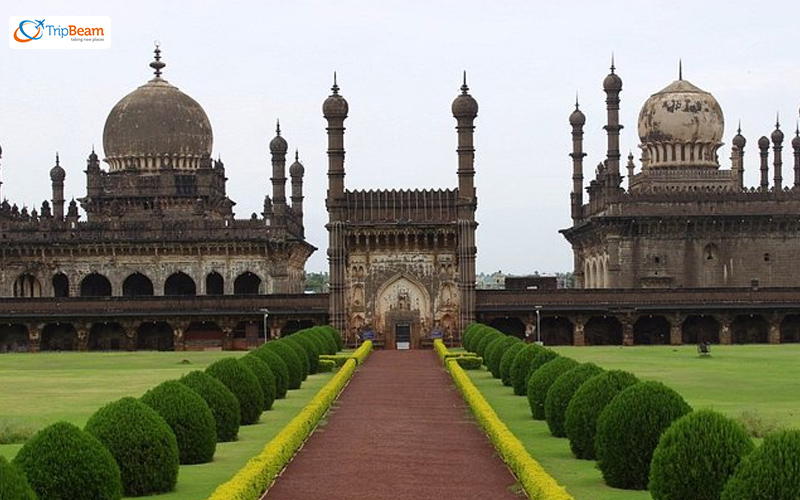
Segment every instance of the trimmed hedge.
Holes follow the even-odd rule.
[[[474,356],[461,356],[453,358],[457,363],[460,367],[466,370],[479,370],[483,364],[482,358],[472,355]]]
[[[792,429],[776,432],[766,436],[761,446],[745,456],[724,488],[720,500],[797,500],[800,489],[800,430]]]
[[[334,360],[326,359],[320,359],[318,365],[319,373],[325,373],[332,372],[336,367],[336,363]]]
[[[25,443],[12,461],[26,476],[31,487],[41,500],[120,500],[122,493],[122,486],[119,467],[106,447],[92,435],[67,422],[57,422],[41,430]]]
[[[324,355],[320,356],[320,361],[324,360],[328,360],[333,361],[336,367],[342,367],[351,356],[344,354],[336,354],[334,355]]]
[[[125,496],[139,496],[172,491],[176,485],[179,468],[179,451],[175,434],[164,419],[151,407],[132,397],[126,397],[103,406],[92,415],[87,422],[85,430],[99,440],[108,450],[114,458],[120,470],[123,492]]]
[[[329,332],[333,329],[329,330],[324,327],[319,326],[317,327],[313,327],[310,331],[318,338],[322,341],[326,348],[322,354],[335,355],[339,349],[338,345],[333,336],[331,336]]]
[[[744,456],[748,455],[754,448],[753,443],[744,427],[737,422],[717,412],[710,410],[698,410],[685,415],[673,423],[662,435],[653,455],[650,467],[650,478],[648,487],[654,500],[684,500],[689,498],[700,500],[718,500],[725,485]]]
[[[194,371],[182,377],[179,381],[194,391],[204,399],[208,405],[216,422],[216,428],[217,442],[228,442],[236,440],[241,422],[241,412],[238,399],[221,381],[202,371]]]
[[[264,405],[264,395],[256,376],[246,365],[234,358],[224,358],[213,363],[206,368],[205,372],[219,380],[235,395],[240,405],[241,425],[255,424],[259,419]]]
[[[142,402],[152,408],[161,415],[174,433],[177,441],[179,456],[181,464],[197,464],[210,462],[213,458],[216,448],[216,422],[208,405],[203,398],[187,386],[176,380],[168,380],[147,391],[141,398]]]
[[[559,356],[559,354],[548,348],[542,347],[540,351],[537,351],[530,363],[528,364],[528,368],[526,376],[526,383],[530,378],[538,369]]]
[[[267,489],[311,433],[356,370],[357,364],[363,361],[371,350],[372,342],[367,339],[354,354],[352,360],[348,361],[302,410],[264,447],[260,454],[251,459],[232,479],[218,487],[207,500],[259,500]]]
[[[600,415],[597,422],[596,447],[598,466],[602,473],[604,480],[609,486],[626,489],[644,489],[648,486],[650,463],[655,449],[663,432],[669,427],[672,422],[691,411],[691,407],[685,402],[681,395],[660,382],[646,381],[629,386],[617,395],[606,407]]]
[[[334,340],[334,342],[336,345],[336,353],[342,350],[344,346],[342,337],[340,333],[336,329],[328,325],[324,325],[319,327],[322,332],[327,335]]]
[[[465,350],[472,352],[474,351],[473,341],[476,335],[485,325],[475,322],[467,326],[462,335],[462,345]]]
[[[300,388],[303,380],[305,379],[303,365],[294,349],[281,341],[277,340],[268,342],[259,348],[260,349],[271,351],[279,357],[286,364],[289,377],[287,383],[287,389],[291,390],[295,390]]]
[[[318,348],[315,342],[306,336],[301,334],[294,334],[285,339],[286,342],[297,345],[305,355],[308,362],[309,369],[308,373],[309,375],[317,373],[318,358],[321,353]]]
[[[291,337],[284,337],[273,343],[283,345],[288,347],[293,350],[297,359],[302,364],[302,380],[305,381],[308,375],[312,374],[308,355],[305,349],[296,341],[291,340]],[[266,344],[270,346],[270,343]]]
[[[537,420],[544,420],[546,416],[545,409],[545,402],[547,397],[548,391],[557,378],[568,371],[578,366],[579,362],[567,357],[559,356],[543,365],[530,375],[527,386],[527,397],[532,417]]]
[[[0,455],[0,500],[37,500],[36,496],[23,473],[15,466],[8,462],[4,456]]]
[[[500,366],[500,377],[504,386],[511,386],[511,369],[515,358],[519,351],[525,348],[527,345],[523,342],[513,343],[508,349],[506,349],[501,359]]]
[[[287,365],[274,351],[264,348],[262,346],[250,352],[250,354],[257,356],[263,361],[268,364],[274,376],[276,390],[275,395],[275,399],[284,399],[288,390],[289,378],[289,370]]]
[[[573,454],[576,458],[592,460],[596,458],[595,447],[595,440],[597,420],[603,410],[617,394],[627,387],[639,381],[632,373],[618,370],[611,370],[591,378],[578,388],[569,403],[565,415],[564,428]]]
[[[518,352],[512,364],[510,374],[511,384],[514,394],[519,396],[526,395],[527,391],[527,377],[529,365],[537,354],[545,348],[536,344],[529,344]]]
[[[271,409],[276,396],[276,382],[275,377],[268,364],[256,355],[249,353],[240,359],[257,377],[264,396],[264,403],[262,409],[266,411]]]
[[[564,427],[566,410],[573,396],[580,386],[589,379],[603,372],[602,368],[592,363],[584,363],[560,375],[553,383],[548,390],[545,402],[545,419],[552,435],[556,437],[566,437],[566,432]]]
[[[501,379],[500,364],[503,355],[510,346],[517,344],[522,344],[522,342],[519,338],[512,336],[506,336],[499,341],[501,342],[496,342],[490,348],[490,352],[487,353],[488,358],[486,361],[487,368],[491,371],[493,377],[497,379]]]
[[[504,335],[498,331],[492,328],[486,327],[490,329],[483,335],[477,343],[476,346],[475,353],[479,356],[485,359],[486,351],[491,343],[496,340],[503,337]]]

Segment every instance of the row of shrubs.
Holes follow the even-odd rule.
[[[253,458],[227,482],[219,486],[207,500],[256,500],[260,498],[309,436],[353,374],[357,365],[363,362],[372,349],[372,341],[366,340],[353,355],[345,357],[341,370],[329,381],[301,411],[298,415],[287,424],[264,448],[260,454]]]
[[[482,357],[488,370],[505,385],[513,388],[514,394],[527,396],[532,418],[546,421],[552,435],[568,438],[572,452],[579,459],[595,459],[606,483],[613,487],[628,489],[649,489],[654,500],[717,499],[727,500],[764,499],[796,499],[800,486],[800,430],[783,431],[768,436],[757,450],[743,426],[734,420],[712,410],[693,410],[678,393],[659,382],[638,380],[633,374],[618,370],[607,371],[591,363],[581,363],[536,344],[527,344],[485,325],[473,324],[464,331],[463,344],[466,350]]]
[[[534,500],[572,500],[571,496],[531,457],[522,444],[499,418],[480,392],[465,373],[458,360],[463,358],[454,353],[449,353],[441,339],[435,339],[434,347],[479,423],[487,434],[507,465],[511,469],[529,497]]]
[[[212,461],[217,443],[236,440],[240,426],[257,423],[263,411],[271,409],[275,400],[285,398],[288,389],[297,389],[305,378],[319,370],[320,355],[334,356],[342,347],[341,335],[330,326],[306,329],[279,340],[269,342],[239,358],[224,358],[208,366],[205,371],[194,371],[177,380],[168,380],[147,391],[141,398],[126,397],[103,406],[88,419],[84,430],[66,422],[59,422],[43,429],[26,442],[11,463],[0,461],[0,499],[24,499],[115,500],[124,496],[137,496],[168,492],[175,488],[180,464],[198,464]],[[333,360],[322,364],[330,371],[336,365]]]

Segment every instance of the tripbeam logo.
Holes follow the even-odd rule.
[[[111,25],[110,18],[105,16],[62,16],[56,17],[38,16],[28,17],[14,16],[9,18],[9,43],[11,48],[16,49],[104,49],[110,47],[111,35]]]

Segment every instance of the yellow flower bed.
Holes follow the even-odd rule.
[[[340,370],[288,424],[266,445],[259,455],[253,458],[227,482],[219,486],[207,500],[258,500],[312,432],[338,395],[355,372],[357,364],[361,364],[372,349],[372,341],[366,341],[343,366]]]
[[[454,358],[447,358],[446,367],[479,423],[516,477],[530,498],[534,500],[574,500],[564,487],[558,484],[530,455],[519,440],[498,417],[492,408]],[[441,358],[444,359],[447,349],[440,340],[434,340],[434,347]],[[443,347],[445,352],[441,353]]]

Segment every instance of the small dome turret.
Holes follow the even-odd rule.
[[[734,137],[732,141],[732,144],[741,150],[744,149],[745,145],[746,145],[746,141],[745,137],[741,134],[741,129],[739,126],[737,129],[737,133]]]
[[[59,156],[60,155],[56,154],[56,160],[55,165],[50,171],[50,177],[52,182],[64,182],[66,175],[65,171],[60,165]]]
[[[349,110],[349,106],[345,98],[339,95],[339,87],[337,83],[336,73],[334,73],[334,82],[331,89],[332,93],[324,102],[322,107],[323,115],[326,119],[333,118],[346,118]]]
[[[612,61],[610,69],[610,73],[606,76],[603,82],[603,88],[605,92],[620,92],[622,89],[622,81],[620,77],[615,73],[615,69],[614,62],[612,56]]]
[[[299,160],[299,152],[296,151],[294,163],[290,166],[289,173],[292,178],[302,178],[304,175],[304,168],[303,164]]]
[[[278,154],[285,154],[288,148],[287,141],[281,136],[280,123],[278,120],[276,128],[276,135],[271,141],[269,145],[271,153]]]
[[[773,143],[776,144],[781,144],[785,138],[784,133],[780,130],[780,126],[779,122],[776,122],[776,127],[774,131],[772,132],[771,137]]]
[[[464,79],[461,88],[462,93],[454,99],[451,108],[454,118],[474,118],[477,116],[479,108],[477,101],[468,93],[469,89],[466,80],[466,72],[464,72]]]
[[[792,139],[791,144],[794,150],[795,149],[800,149],[800,126],[797,130],[796,128],[796,134],[794,138]]]
[[[758,147],[765,150],[769,148],[770,144],[770,139],[765,136],[763,136],[759,138],[758,143]]]
[[[569,117],[569,121],[570,125],[577,127],[581,127],[585,125],[586,119],[585,115],[580,111],[578,101],[577,103],[577,99],[575,105],[575,110],[571,113]]]

